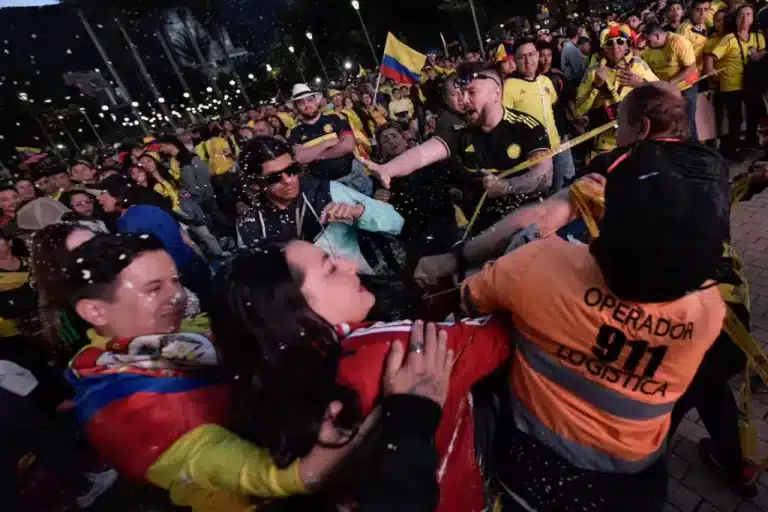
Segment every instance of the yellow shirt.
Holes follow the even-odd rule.
[[[714,34],[708,38],[703,50],[703,56],[711,55],[714,48],[719,44],[723,37],[722,35]],[[723,70],[723,65],[722,61],[715,59],[714,65],[714,69],[718,71]],[[717,79],[719,81],[719,74]]]
[[[233,165],[233,158],[231,154],[231,149],[228,142],[224,139],[220,137],[215,137],[203,142],[202,142],[195,147],[196,154],[208,164],[214,174],[219,175],[230,171]]]
[[[289,114],[285,112],[278,112],[277,115],[289,131],[295,128],[297,124],[295,119]]]
[[[632,87],[618,85],[619,67],[608,67],[608,77],[604,87],[599,89],[593,86],[595,75],[600,66],[599,64],[588,69],[582,82],[577,91],[574,103],[572,115],[577,118],[588,116],[591,111],[619,103],[631,92]],[[625,60],[625,65],[631,71],[648,82],[658,81],[658,77],[654,74],[644,60],[630,55]],[[596,154],[612,150],[616,147],[615,130],[608,130],[596,138],[594,146]]]
[[[654,73],[661,80],[669,80],[686,67],[696,64],[696,57],[693,46],[684,36],[673,33],[668,33],[665,45],[661,48],[648,48],[642,57]],[[682,90],[690,87],[690,80],[696,77],[690,77],[678,84]]]
[[[708,31],[705,26],[698,30],[690,21],[685,21],[680,27],[677,32],[680,35],[686,38],[690,42],[693,47],[694,52],[698,69],[701,73],[703,69],[703,57],[704,49],[708,40]]]
[[[505,107],[523,112],[533,117],[543,125],[547,132],[551,147],[556,148],[560,146],[560,137],[555,122],[553,107],[558,99],[554,86],[549,78],[543,75],[538,75],[535,80],[528,80],[517,77],[505,80],[503,102]]]
[[[742,90],[745,65],[748,60],[753,48],[760,50],[764,50],[766,46],[764,35],[751,33],[748,41],[744,41],[734,34],[729,34],[723,37],[721,41],[712,49],[711,53],[717,60],[723,70],[719,75],[720,81],[720,90],[723,92],[729,92]]]
[[[147,472],[147,479],[154,484],[169,491],[171,499],[176,505],[191,507],[194,512],[243,512],[251,509],[249,499],[253,496],[267,498],[290,496],[307,492],[298,472],[299,460],[284,469],[278,469],[266,450],[251,444],[218,425],[207,424],[190,431],[180,438],[154,462]]]
[[[410,99],[406,98],[402,98],[398,100],[392,100],[389,105],[389,115],[391,119],[395,120],[399,119],[397,114],[400,113],[406,112],[408,118],[412,118],[414,114],[414,108],[413,104]]]
[[[172,209],[177,212],[180,211],[180,198],[178,192],[173,185],[166,181],[162,181],[154,185],[153,190],[164,197],[169,199],[172,204]]]

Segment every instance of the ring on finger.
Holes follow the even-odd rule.
[[[409,352],[416,353],[423,353],[425,344],[423,342],[420,342],[416,343],[411,343],[409,346]]]

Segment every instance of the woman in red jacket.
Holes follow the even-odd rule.
[[[331,448],[344,445],[354,439],[362,419],[377,406],[385,362],[393,341],[408,344],[413,324],[407,322],[362,324],[375,299],[361,284],[354,263],[332,257],[308,242],[295,241],[283,246],[271,244],[240,254],[221,271],[215,280],[212,319],[214,337],[223,357],[225,371],[234,384],[234,407],[239,433],[257,445],[268,448],[278,465],[288,465],[318,444]],[[474,512],[485,509],[484,485],[476,455],[471,387],[501,365],[509,353],[508,328],[496,318],[486,318],[439,326],[456,358],[442,417],[434,440],[438,451],[437,478],[440,489],[438,511]],[[371,478],[390,478],[394,475],[369,476],[357,466],[357,478],[342,481],[344,491],[366,485]],[[414,352],[424,350],[420,343],[411,344],[407,350]],[[428,506],[407,510],[433,510]]]

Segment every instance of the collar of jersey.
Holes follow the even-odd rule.
[[[522,80],[528,82],[532,82],[530,83],[536,82],[541,75],[537,72],[537,73],[533,79],[529,79],[525,78],[522,74],[516,71],[512,76],[514,78]]]

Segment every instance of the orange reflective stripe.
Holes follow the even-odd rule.
[[[515,340],[518,353],[532,370],[564,389],[578,395],[582,399],[605,413],[630,420],[647,420],[662,417],[672,411],[675,401],[657,404],[638,401],[585,377],[581,374],[564,365],[529,341],[523,339],[518,333]],[[650,379],[616,369],[588,354],[563,347],[558,352],[557,357],[584,361],[583,366],[587,372],[614,383],[624,384],[625,388],[632,389],[652,382]]]
[[[589,470],[625,473],[642,471],[654,463],[663,452],[670,423],[670,414],[647,420],[626,419],[606,413],[580,397],[537,373],[527,362],[520,352],[516,351],[512,375],[512,390],[517,400],[514,406],[516,426],[546,444],[573,465]]]

